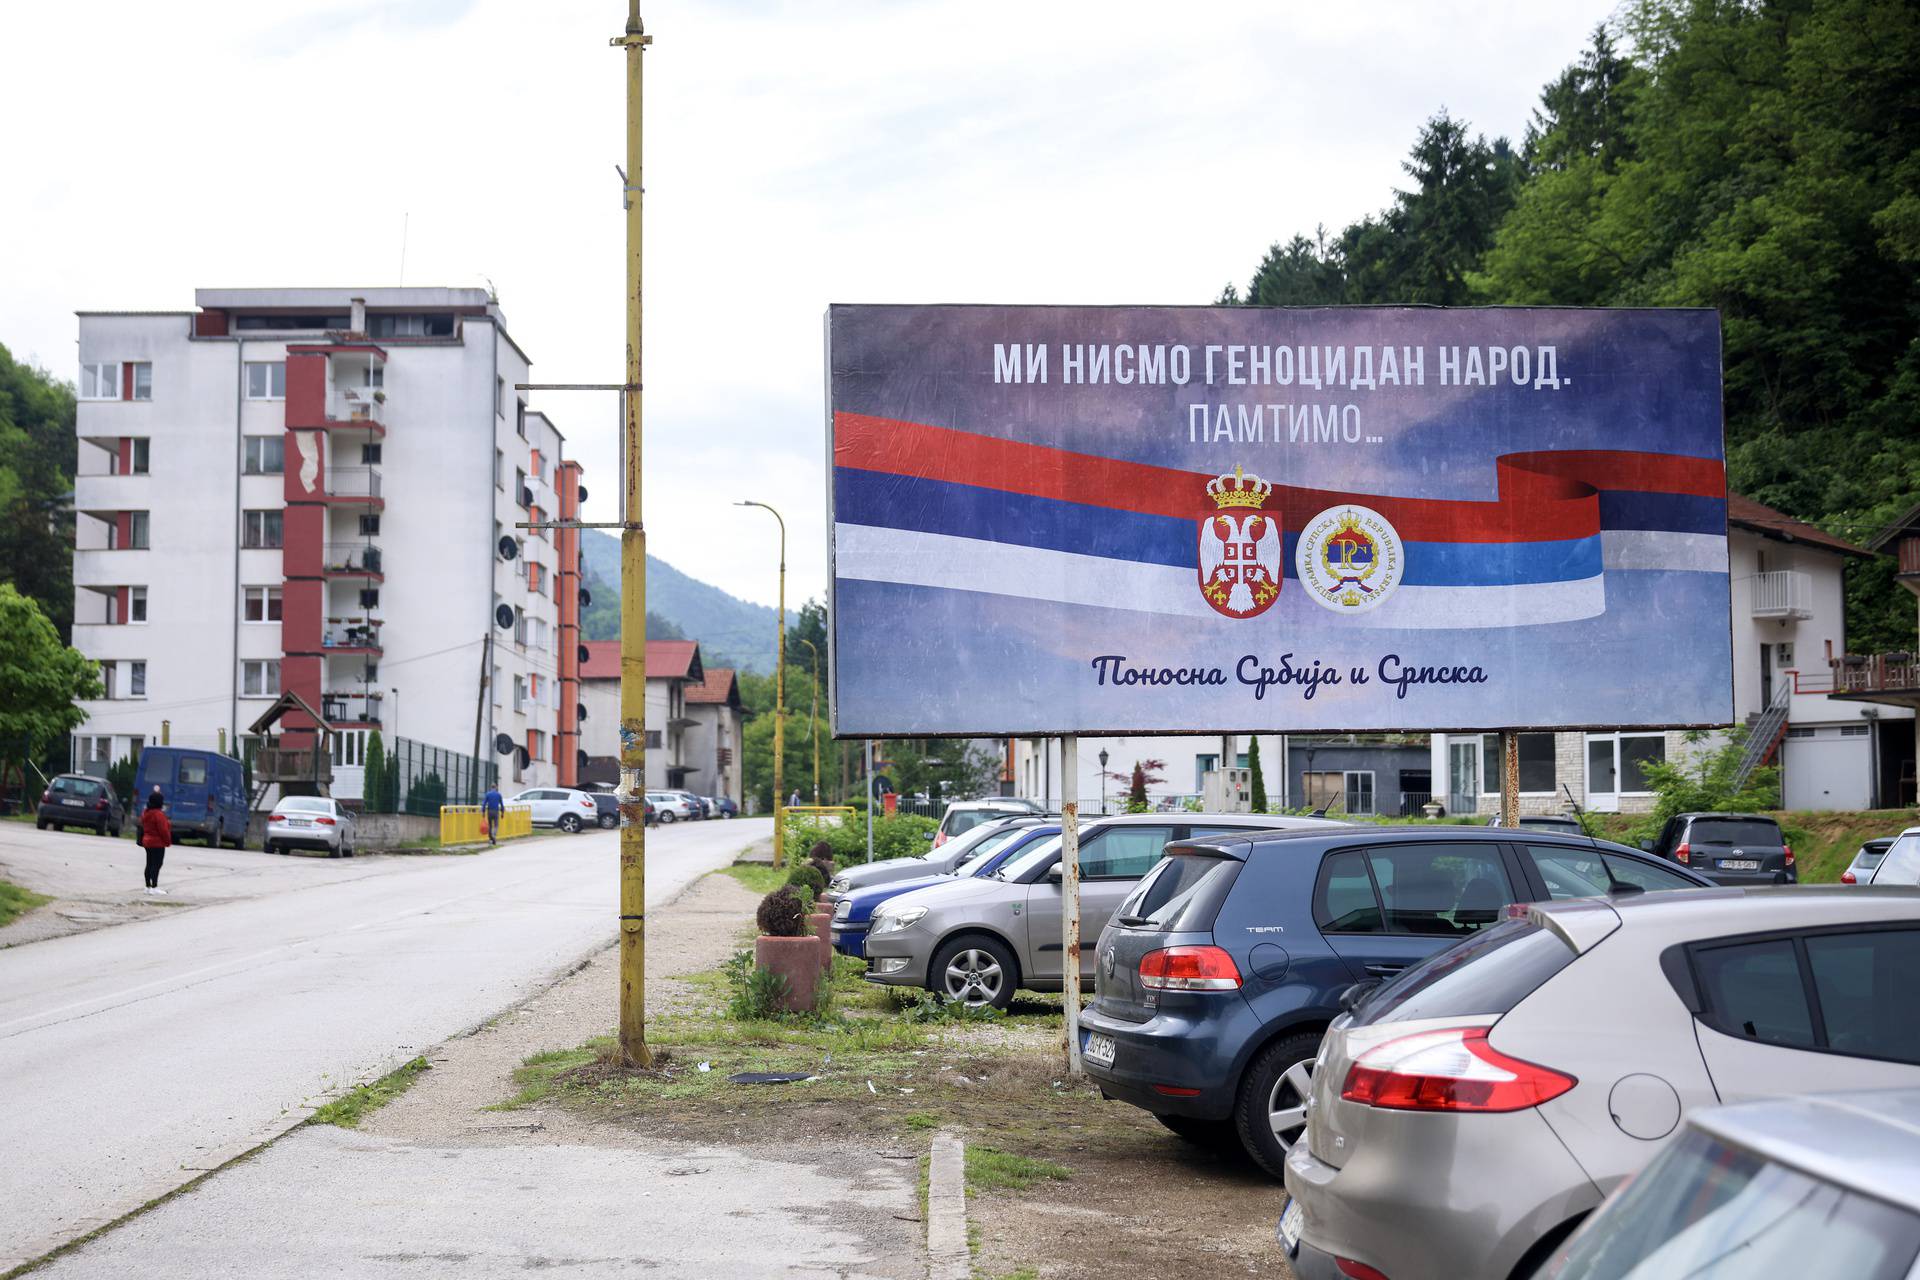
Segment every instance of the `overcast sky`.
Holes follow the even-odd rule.
[[[745,599],[774,600],[773,522],[730,503],[747,496],[780,506],[789,525],[790,603],[824,592],[826,559],[822,315],[828,302],[1196,303],[1249,276],[1268,243],[1324,222],[1331,230],[1386,203],[1419,123],[1443,104],[1484,132],[1518,136],[1543,84],[1574,58],[1614,0],[1360,0],[1356,3],[991,3],[975,0],[654,1],[643,6],[647,29],[646,521],[652,553]],[[625,22],[620,0],[411,0],[112,2],[17,7],[9,14],[0,117],[8,122],[7,179],[0,203],[0,343],[72,380],[77,309],[188,309],[194,287],[400,283],[417,285],[493,285],[539,381],[618,381],[623,350],[622,219],[614,165],[623,158],[622,56],[606,44]],[[617,416],[609,399],[537,396],[587,467],[591,518],[614,518]]]

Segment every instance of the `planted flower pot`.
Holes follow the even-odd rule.
[[[756,939],[754,950],[755,965],[785,979],[787,989],[783,998],[775,1006],[783,1012],[807,1012],[813,1009],[819,980],[822,971],[819,959],[819,940],[815,935],[794,937],[762,936]]]
[[[822,953],[821,960],[823,969],[831,967],[833,952],[831,941],[831,926],[832,916],[830,912],[817,911],[808,916],[808,923],[814,935],[819,941]]]

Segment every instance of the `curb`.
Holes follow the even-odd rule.
[[[964,1149],[963,1141],[949,1130],[934,1136],[930,1153],[927,1205],[928,1280],[971,1280],[972,1266],[966,1215]]]

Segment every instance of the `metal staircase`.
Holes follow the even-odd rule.
[[[1767,706],[1748,720],[1749,733],[1740,764],[1734,779],[1734,789],[1738,791],[1744,788],[1754,772],[1772,759],[1785,736],[1793,688],[1791,676],[1779,681]]]

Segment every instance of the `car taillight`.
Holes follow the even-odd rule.
[[[1140,960],[1139,973],[1142,986],[1153,990],[1216,991],[1237,990],[1241,985],[1242,979],[1231,956],[1218,946],[1178,946],[1149,952]]]
[[[1795,857],[1790,844],[1783,841],[1784,859],[1784,865],[1792,868],[1795,864]]]
[[[1384,1109],[1462,1112],[1507,1112],[1532,1108],[1570,1090],[1577,1078],[1503,1054],[1488,1045],[1485,1026],[1422,1031],[1375,1047],[1361,1054],[1350,1067],[1340,1096],[1345,1100]]]
[[[108,801],[104,799],[96,800],[95,809],[101,811],[106,811],[109,807]]]
[[[41,799],[42,804],[51,803],[52,799],[52,794],[50,790],[43,792]]]
[[[1839,879],[1842,884],[1852,885],[1858,884],[1854,873],[1850,870],[1846,870]]]
[[[314,820],[318,823],[326,825],[337,825],[335,818],[324,816],[317,816]]]
[[[1674,851],[1675,860],[1683,864],[1689,863],[1690,859],[1690,846],[1683,841]]]
[[[583,798],[577,801],[583,809],[591,809],[595,808],[594,802],[589,799]]]
[[[1386,1275],[1375,1268],[1351,1259],[1335,1256],[1336,1267],[1343,1276],[1350,1277],[1354,1280],[1390,1280]]]

